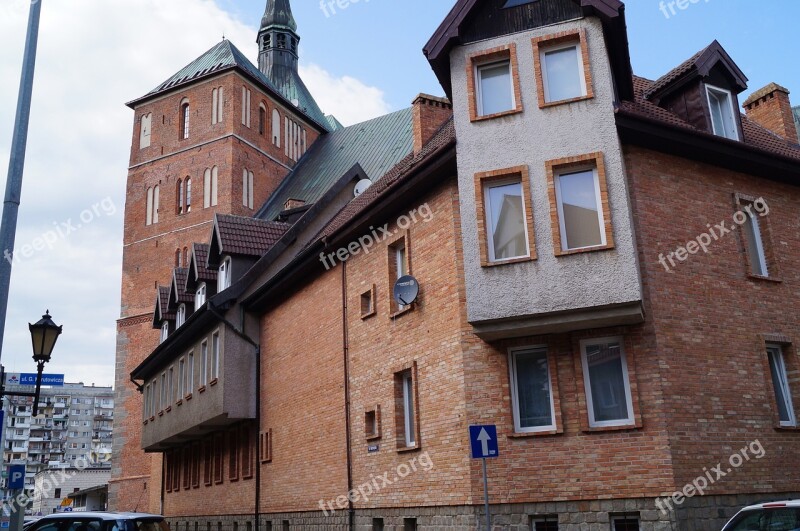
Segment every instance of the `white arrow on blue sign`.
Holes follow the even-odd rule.
[[[489,458],[495,458],[499,456],[497,433],[496,426],[492,425],[480,425],[476,426],[469,426],[471,448],[472,452],[472,458],[476,459]]]

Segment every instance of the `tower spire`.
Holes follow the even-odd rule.
[[[259,69],[271,79],[275,66],[286,67],[297,72],[299,36],[297,34],[297,26],[291,10],[290,0],[267,0],[265,11],[262,19],[257,41],[259,46]]]

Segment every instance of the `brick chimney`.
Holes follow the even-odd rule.
[[[765,87],[753,93],[743,104],[748,117],[763,127],[794,143],[798,142],[798,134],[794,119],[789,97],[789,90],[775,83],[771,83]]]
[[[414,154],[419,153],[427,142],[428,142],[445,121],[452,116],[452,104],[446,99],[420,93],[412,103]]]

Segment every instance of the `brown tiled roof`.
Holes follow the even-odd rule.
[[[153,328],[160,328],[160,321],[157,321],[160,315],[160,320],[175,320],[175,313],[169,309],[170,286],[158,286],[157,291],[156,310],[154,314]]]
[[[418,154],[411,153],[402,160],[383,176],[379,179],[362,194],[350,202],[336,215],[320,233],[319,237],[327,237],[335,233],[353,219],[359,213],[376,200],[390,190],[412,172],[416,167],[434,157],[444,148],[455,142],[456,135],[452,116],[439,130],[423,148]]]
[[[709,47],[706,47],[664,75],[654,82],[645,93],[645,98],[649,98],[650,96],[692,70],[695,66],[697,61],[706,51]],[[636,85],[634,85],[634,89],[636,90]]]
[[[279,240],[291,225],[285,223],[273,221],[266,221],[255,218],[216,214],[215,229],[219,236],[222,253],[227,254],[235,254],[260,257]]]
[[[187,268],[175,268],[173,274],[173,281],[170,288],[169,302],[175,305],[183,303],[189,303],[193,301],[193,296],[186,292],[186,283],[189,271]]]
[[[215,269],[209,269],[207,266],[207,259],[210,247],[210,244],[193,243],[193,255],[191,264],[193,264],[193,271],[190,271],[190,275],[196,275],[196,280],[202,282],[213,282],[217,280],[218,271]]]
[[[663,123],[671,126],[685,129],[710,136],[715,136],[710,133],[698,129],[682,119],[677,115],[646,100],[644,96],[652,86],[654,82],[640,77],[634,77],[635,101],[625,101],[620,104],[618,111],[631,115]],[[746,145],[777,155],[794,159],[800,161],[800,146],[790,142],[761,126],[742,113],[743,141]]]

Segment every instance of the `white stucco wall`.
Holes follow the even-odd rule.
[[[587,18],[457,47],[451,53],[451,72],[458,157],[459,186],[463,227],[464,261],[469,321],[474,322],[641,301],[641,289],[621,150],[614,119],[612,76],[600,22],[594,18]],[[558,257],[554,253],[545,161],[598,152],[604,152],[615,249]],[[525,164],[529,167],[537,261],[481,268],[474,186],[475,173],[514,167]],[[585,28],[589,46],[594,99],[543,109],[539,109],[531,39],[576,28]],[[523,113],[471,123],[467,97],[466,60],[471,53],[516,42]]]

